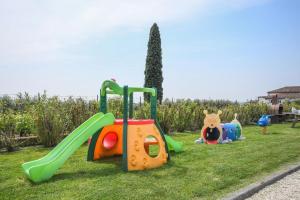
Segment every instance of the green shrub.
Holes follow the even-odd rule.
[[[171,101],[167,99],[161,104],[158,104],[157,116],[160,124],[165,133],[175,132],[192,131],[201,129],[203,122],[204,117],[203,110],[207,110],[210,112],[216,112],[219,110],[223,111],[221,118],[222,122],[229,122],[234,119],[234,114],[238,112],[238,118],[243,125],[248,124],[252,124],[257,121],[260,116],[264,114],[268,113],[268,107],[266,104],[254,103],[248,103],[240,104],[236,102],[232,102],[223,100],[215,100],[217,101],[209,100],[181,100]],[[145,119],[150,118],[150,107],[149,103],[145,102],[141,106],[134,104],[134,118],[139,119]],[[108,111],[113,113],[117,118],[122,118],[122,108],[123,110],[122,98],[114,98],[109,100],[109,109]]]
[[[73,98],[71,97],[66,100],[61,100],[56,97],[48,98],[45,92],[31,98],[27,93],[18,95],[16,99],[5,97],[0,97],[0,112],[4,115],[10,111],[17,115],[15,131],[21,135],[31,134],[36,131],[40,139],[45,146],[52,146],[56,144],[62,139],[62,135],[72,131],[94,114],[99,111],[99,103],[95,100],[91,101],[87,101],[81,98]],[[189,131],[199,130],[202,126],[204,117],[203,110],[205,109],[211,112],[223,111],[221,118],[222,122],[229,122],[234,118],[234,113],[238,113],[238,119],[244,125],[256,122],[262,114],[267,114],[269,110],[267,104],[253,103],[241,103],[224,100],[177,100],[175,101],[167,99],[157,106],[157,115],[160,125],[165,133]],[[108,111],[114,114],[116,118],[122,118],[123,112],[123,97],[113,96],[108,99]],[[134,118],[139,119],[145,119],[150,118],[150,106],[147,102],[142,104],[134,104]],[[285,111],[290,111],[291,107],[300,108],[300,105],[295,102],[285,102],[284,107]],[[34,124],[31,123],[34,119]]]
[[[34,120],[32,116],[30,114],[24,113],[25,114],[20,114],[16,115],[15,121],[16,131],[19,135],[21,137],[26,136],[32,133],[33,133],[34,127]]]
[[[16,108],[15,101],[11,98],[8,96],[4,96],[0,98],[0,113],[5,113],[15,109]]]
[[[172,124],[173,117],[172,119],[173,114],[170,106],[166,104],[160,104],[158,107],[157,113],[157,117],[161,127],[165,133],[167,133],[171,132],[173,127],[173,122]],[[150,110],[150,107],[149,108]]]
[[[300,100],[296,101],[290,102],[285,102],[283,103],[284,111],[285,112],[291,112],[292,108],[293,107],[299,110],[300,110]]]
[[[54,146],[61,140],[64,133],[68,125],[66,122],[68,118],[68,115],[65,115],[64,109],[61,102],[57,97],[49,98],[48,99],[44,96],[37,105],[36,108],[36,123],[38,135],[41,142],[44,146],[49,147]]]
[[[121,97],[112,97],[114,98],[110,98],[108,102],[108,111],[112,113],[113,113],[116,118],[122,118],[123,112],[123,98]]]
[[[0,146],[5,148],[10,152],[17,150],[18,146],[18,145],[15,139],[16,129],[15,125],[16,119],[15,115],[11,112],[7,112],[6,114],[1,114],[0,117],[0,141],[1,145]]]

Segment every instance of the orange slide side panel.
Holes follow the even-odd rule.
[[[127,142],[128,166],[129,171],[137,170],[141,170],[155,168],[159,167],[167,162],[168,153],[165,150],[165,144],[157,128],[154,124],[147,124],[145,125],[132,125],[128,126],[128,138]],[[145,144],[145,139],[149,136],[154,136],[157,141],[156,143],[159,147],[159,152],[157,156],[153,158],[148,155],[144,148]]]
[[[105,157],[116,155],[122,155],[122,140],[123,142],[122,133],[123,125],[110,125],[103,128],[97,140],[94,152],[94,160],[96,160]],[[102,144],[103,143],[103,139],[107,133],[112,132],[113,132],[117,134],[118,138],[117,143],[112,149],[105,149]]]

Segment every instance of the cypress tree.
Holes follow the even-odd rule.
[[[149,37],[147,54],[146,61],[145,72],[144,70],[145,78],[144,87],[155,87],[157,90],[157,96],[159,103],[161,103],[163,98],[163,91],[162,84],[163,80],[162,71],[162,57],[161,40],[160,35],[159,28],[155,22],[151,27]],[[150,94],[144,94],[144,99],[149,102],[150,98]]]

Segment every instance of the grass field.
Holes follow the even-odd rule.
[[[62,167],[50,181],[39,184],[34,184],[27,180],[21,172],[21,163],[39,158],[51,150],[40,147],[29,147],[17,152],[0,154],[0,199],[124,199],[216,199],[259,179],[285,165],[292,162],[300,161],[300,128],[290,128],[290,124],[269,126],[269,135],[260,135],[260,127],[250,126],[244,128],[244,134],[247,140],[221,145],[204,145],[194,144],[194,140],[198,137],[198,134],[176,134],[173,138],[184,143],[184,152],[176,155],[172,154],[171,162],[163,167],[152,170],[125,173],[121,171],[120,158],[113,158],[100,162],[86,162],[87,145],[82,146]]]

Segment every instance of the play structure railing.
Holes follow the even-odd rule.
[[[151,114],[151,118],[155,120],[156,120],[157,98],[157,93],[155,88],[148,88],[128,87],[129,86],[120,87],[115,81],[111,80],[108,80],[104,81],[101,87],[100,94],[100,112],[106,113],[107,111],[107,94],[116,94],[122,96],[124,96],[123,97],[125,101],[125,97],[127,104],[124,100],[124,112],[125,112],[125,106],[127,111],[128,110],[129,114],[129,118],[133,118],[133,93],[138,92],[146,93],[150,93]],[[128,103],[128,97],[129,99],[129,106]],[[126,91],[125,93],[125,89],[126,87]]]
[[[124,94],[123,89],[123,88],[118,85],[115,81],[109,80],[107,80],[103,82],[101,89],[100,95],[103,96],[107,94],[115,94],[122,95]],[[153,88],[144,88],[132,87],[128,87],[128,95],[129,95],[134,92],[140,92],[147,93],[151,93],[152,96],[156,96],[156,90]],[[107,90],[108,89],[110,90]]]

